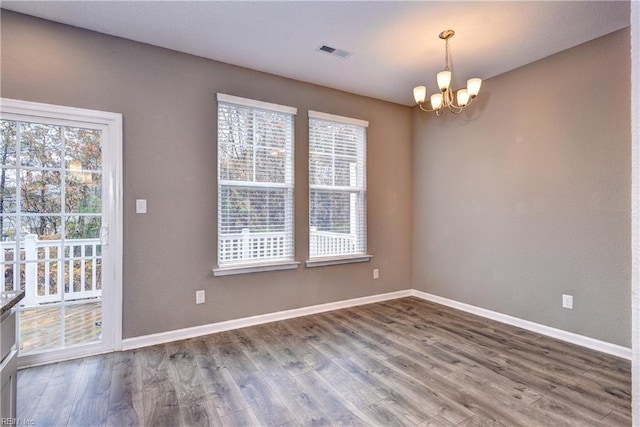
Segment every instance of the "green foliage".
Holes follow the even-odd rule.
[[[20,231],[24,234],[37,234],[40,239],[58,239],[62,229],[62,221],[66,216],[67,238],[84,238],[97,237],[101,207],[101,132],[96,130],[3,120],[0,124],[1,145],[0,150],[0,227],[3,241],[16,239],[17,216],[18,202],[21,210]]]
[[[36,234],[39,240],[60,240],[65,229],[65,239],[98,238],[101,225],[102,172],[101,131],[97,130],[6,120],[0,120],[0,241],[14,241],[28,234]],[[63,270],[61,276],[68,292],[70,286],[77,291],[81,285],[81,278],[84,273],[85,286],[91,286],[93,263],[86,261],[83,269],[81,260],[64,261],[45,261],[49,258],[81,256],[80,246],[67,246],[66,254],[58,253],[58,248],[51,248],[49,253],[42,252],[38,254],[38,291],[40,295],[44,294],[47,273],[51,294],[57,291],[59,270]],[[20,265],[19,279],[20,287],[24,287],[24,265],[14,258],[14,249],[4,249],[4,260],[5,287],[14,288],[14,267]],[[100,288],[101,267],[99,258],[96,265],[96,287]],[[99,256],[100,254],[84,254],[88,256]],[[49,267],[48,274],[45,270],[46,263]]]

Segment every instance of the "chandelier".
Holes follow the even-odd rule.
[[[424,106],[426,98],[427,90],[426,86],[418,86],[413,89],[414,98],[421,110],[429,112],[435,112],[436,116],[440,116],[445,108],[455,114],[458,114],[475,99],[479,92],[482,82],[481,78],[472,78],[467,81],[467,87],[455,91],[450,88],[452,75],[449,64],[449,40],[456,33],[452,30],[445,30],[439,34],[439,37],[445,41],[445,70],[437,73],[437,81],[440,93],[431,94],[430,101],[431,109]]]

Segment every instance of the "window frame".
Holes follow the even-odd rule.
[[[367,133],[369,121],[309,110],[308,114],[309,122],[309,161],[308,168],[309,178],[308,182],[309,194],[309,223],[308,227],[309,237],[309,255],[305,263],[305,267],[317,267],[331,265],[364,262],[368,262],[373,256],[368,254],[367,233],[368,235],[367,215]],[[363,135],[362,145],[357,148],[362,160],[356,164],[361,166],[362,170],[355,173],[362,177],[362,184],[356,192],[360,200],[358,204],[362,212],[356,213],[356,219],[362,223],[355,226],[358,234],[356,239],[362,247],[361,251],[354,253],[333,254],[328,256],[311,256],[312,239],[311,214],[311,190],[332,191],[333,186],[336,192],[353,191],[350,187],[320,185],[311,183],[311,120],[316,120],[356,126],[363,128]]]
[[[219,93],[217,93],[217,118],[219,117],[221,104],[230,104],[257,110],[286,114],[291,116],[290,140],[286,141],[285,172],[285,183],[266,183],[253,181],[249,182],[221,179],[220,148],[220,141],[219,122],[216,141],[217,149],[217,185],[218,197],[217,220],[217,266],[212,269],[214,276],[223,276],[267,271],[296,269],[300,263],[295,261],[295,211],[294,207],[295,193],[295,119],[297,108]],[[285,189],[285,239],[287,239],[285,246],[290,249],[290,255],[285,258],[258,258],[254,260],[243,260],[236,262],[221,262],[221,196],[222,186],[242,188],[262,188]]]

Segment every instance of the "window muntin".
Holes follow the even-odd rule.
[[[267,262],[291,261],[294,257],[293,197],[294,193],[293,146],[293,119],[296,109],[220,94],[218,98],[218,267],[224,267]]]
[[[310,202],[310,258],[351,256],[367,254],[366,235],[366,129],[369,124],[365,121],[309,111],[309,180]]]

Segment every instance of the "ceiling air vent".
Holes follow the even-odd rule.
[[[319,52],[325,53],[335,57],[345,59],[352,55],[352,53],[342,49],[336,48],[324,44],[319,47],[316,50]]]

